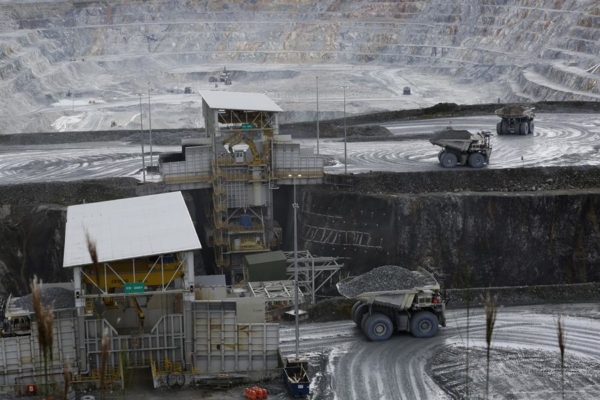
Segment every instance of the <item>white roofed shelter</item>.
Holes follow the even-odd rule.
[[[231,92],[211,91],[208,90],[199,92],[203,100],[210,109],[233,110],[240,110],[244,111],[249,110],[256,110],[268,112],[284,112],[281,108],[267,96],[263,94],[257,93]]]
[[[181,192],[162,194],[71,206],[67,209],[67,217],[63,268],[73,268],[76,300],[76,307],[83,307],[85,300],[100,296],[106,298],[145,294],[184,293],[184,297],[193,300],[194,270],[193,251],[202,248]],[[93,264],[88,248],[88,237],[95,246],[97,253],[97,265]]]

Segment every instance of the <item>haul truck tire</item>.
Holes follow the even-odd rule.
[[[350,315],[353,320],[354,318],[354,313],[357,308],[363,303],[359,301],[356,301],[353,305],[351,309],[351,311]]]
[[[360,304],[356,309],[353,314],[353,321],[354,321],[356,325],[360,327],[362,322],[363,317],[369,310],[369,306],[366,304]]]
[[[438,156],[438,161],[442,162],[441,161],[441,158],[444,153],[445,153],[445,150],[443,149],[439,151]]]
[[[479,168],[483,167],[485,163],[485,159],[483,155],[479,153],[474,153],[469,156],[468,161],[468,165],[472,168]]]
[[[372,341],[383,341],[388,340],[391,336],[393,332],[393,325],[389,317],[383,314],[379,313],[374,313],[366,319],[364,326],[363,331],[368,338]]]
[[[439,323],[437,317],[432,313],[428,311],[421,311],[416,314],[412,317],[411,326],[411,331],[413,335],[418,338],[429,338],[434,336],[437,332],[439,327]]]
[[[500,122],[499,121],[496,125],[496,130],[498,135],[503,135],[502,127],[502,123]]]
[[[361,318],[361,322],[359,326],[364,333],[365,331],[365,326],[367,319],[372,315],[367,312],[363,314]]]
[[[457,165],[458,159],[456,155],[450,152],[446,151],[442,155],[440,159],[441,165],[445,168],[453,168]]]
[[[529,132],[529,126],[527,122],[522,122],[520,125],[520,134],[523,135],[527,135]]]
[[[509,124],[507,120],[503,120],[501,123],[501,128],[503,136],[504,135],[508,135],[509,133]]]
[[[530,134],[534,134],[534,123],[535,122],[531,121],[529,123],[529,132]]]

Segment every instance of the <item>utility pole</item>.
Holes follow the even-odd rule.
[[[151,109],[150,88],[150,82],[148,82],[148,94],[149,114],[149,129],[150,149],[150,165],[152,168],[153,164],[153,149],[152,138],[151,117]]]
[[[146,181],[146,176],[145,159],[144,140],[143,129],[143,125],[142,104],[142,95],[143,94],[139,93],[140,99],[140,136],[141,140],[142,158],[142,163],[143,183],[147,182]]]
[[[289,175],[293,180],[293,189],[294,203],[291,205],[294,209],[294,215],[293,213],[294,221],[294,270],[295,292],[295,345],[296,361],[299,360],[299,296],[298,273],[297,243],[297,210],[299,206],[296,199],[296,180],[296,176]],[[297,177],[302,177],[299,173]]]
[[[319,138],[320,134],[319,129],[319,98],[318,79],[318,75],[316,78],[316,93],[317,109],[317,113],[316,117],[317,121],[317,155],[321,154],[320,153],[319,148]]]
[[[346,90],[349,86],[342,86],[343,90],[343,98],[344,126],[344,173],[347,174],[347,134],[346,113]]]

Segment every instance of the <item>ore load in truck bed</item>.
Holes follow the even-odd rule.
[[[534,108],[518,105],[509,105],[495,111],[495,113],[499,116],[519,116],[530,115],[533,109]]]
[[[431,137],[429,142],[434,143],[441,140],[470,140],[472,136],[470,132],[466,130],[454,130],[449,128],[436,132],[432,138]]]
[[[426,278],[416,274],[414,272],[399,266],[387,265],[372,270],[347,282],[341,282],[338,285],[338,291],[344,296],[350,298],[354,298],[362,293],[413,289],[411,288],[428,285],[428,281]]]

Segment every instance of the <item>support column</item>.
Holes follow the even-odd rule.
[[[84,294],[82,285],[81,274],[81,267],[74,267],[73,270],[74,293],[75,299],[75,306],[77,310],[77,315],[83,315],[84,313],[83,308],[85,304],[83,296]]]
[[[192,355],[194,350],[193,341],[193,317],[192,306],[195,299],[194,270],[194,256],[192,251],[189,251],[184,254],[185,260],[185,273],[183,283],[184,287],[186,290],[183,294],[183,305],[182,309],[183,317],[185,344],[185,352],[184,356],[186,368],[189,370],[193,361]]]

